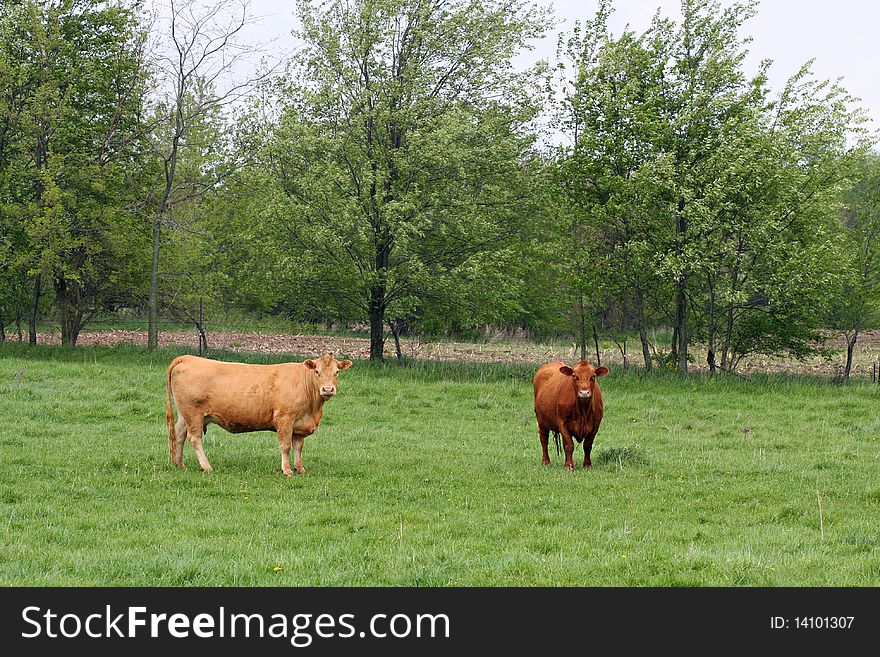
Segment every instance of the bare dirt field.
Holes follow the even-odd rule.
[[[481,342],[431,342],[404,338],[400,343],[405,357],[430,361],[460,361],[494,363],[529,363],[538,364],[558,359],[568,362],[577,359],[577,346],[573,343],[540,343],[506,338]],[[327,352],[357,359],[369,358],[369,340],[365,338],[248,332],[208,332],[208,348],[236,352],[319,354]],[[845,361],[845,343],[840,336],[830,336],[825,346],[839,350],[831,359],[813,358],[804,361],[757,356],[743,361],[737,371],[744,375],[767,372],[808,374],[827,377],[838,376]],[[860,337],[856,348],[853,377],[872,379],[872,369],[880,357],[880,331],[869,331]],[[146,345],[147,333],[139,330],[86,330],[80,334],[78,345],[111,345],[121,343]],[[196,332],[167,331],[160,333],[160,346],[180,345],[197,349],[198,341]],[[603,364],[618,368],[624,364],[618,347],[606,344],[600,351]],[[705,347],[696,344],[692,349],[695,370],[707,370]],[[640,367],[642,362],[638,344],[632,342],[628,346],[630,363]],[[60,334],[47,332],[38,334],[38,342],[45,344],[60,344]],[[393,341],[389,339],[385,343],[386,357],[395,358]]]

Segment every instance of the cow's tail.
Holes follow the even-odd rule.
[[[166,375],[166,419],[168,428],[169,442],[169,458],[171,462],[176,464],[176,445],[177,441],[172,402],[171,377],[173,369],[178,364],[178,359],[174,359],[169,366]]]
[[[560,433],[556,431],[553,431],[554,440],[556,448],[557,456],[561,455],[560,437]]]

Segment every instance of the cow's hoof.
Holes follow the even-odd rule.
[[[565,470],[570,473],[573,472],[574,468],[573,465],[566,464],[565,466]]]
[[[586,463],[583,465],[584,469],[592,469],[592,467],[591,463]]]
[[[541,465],[550,465],[551,463],[552,462],[548,459],[542,459]]]
[[[283,471],[283,474],[288,477],[292,477],[294,473],[292,470],[285,470],[287,471]]]
[[[306,469],[304,468],[299,468],[297,469],[296,470],[296,474],[301,474],[299,475],[306,474]]]
[[[202,468],[202,471],[208,473],[213,472],[213,467],[209,466]]]

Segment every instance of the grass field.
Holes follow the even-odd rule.
[[[747,381],[611,374],[602,381],[607,413],[593,451],[594,470],[567,474],[552,449],[553,464],[542,468],[532,406],[531,367],[442,363],[379,367],[360,362],[340,376],[340,394],[329,403],[319,431],[305,441],[304,462],[309,474],[287,479],[280,474],[277,442],[272,432],[233,435],[211,426],[204,446],[216,472],[201,474],[191,447],[185,446],[183,472],[167,463],[163,373],[174,352],[149,353],[131,348],[31,349],[7,344],[0,353],[0,585],[499,585],[732,586],[879,585],[880,577],[880,386],[862,384],[845,387],[782,378]],[[232,359],[270,362],[270,357],[235,355]]]

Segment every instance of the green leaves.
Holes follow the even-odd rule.
[[[836,285],[828,318],[830,326],[840,331],[854,344],[860,331],[880,326],[880,157],[875,153],[869,153],[857,162],[854,181],[844,196],[845,203],[842,225],[835,236],[839,242],[836,265],[839,276],[835,279]]]
[[[765,62],[751,81],[741,69],[747,41],[739,36],[741,24],[755,13],[756,3],[741,3],[722,8],[715,1],[685,0],[680,26],[658,16],[646,33],[611,36],[607,28],[608,4],[601,4],[595,19],[573,33],[563,47],[575,73],[560,108],[557,125],[570,135],[572,146],[559,151],[556,178],[570,205],[575,237],[592,256],[571,264],[585,274],[573,291],[602,288],[592,302],[607,316],[622,307],[622,330],[657,322],[673,324],[680,367],[686,369],[688,343],[697,338],[721,354],[720,365],[731,369],[750,352],[807,354],[838,278],[839,253],[832,230],[854,158],[864,147],[860,111],[850,109],[852,101],[838,85],[814,79],[807,64],[793,76],[777,100],[769,101]]]
[[[179,91],[148,108],[145,95],[160,67],[146,58],[139,2],[25,0],[0,7],[0,324],[22,315],[41,275],[51,283],[73,337],[91,311],[144,301],[150,227],[155,241],[150,308],[185,314],[202,298],[307,320],[370,321],[374,357],[380,357],[386,324],[439,332],[507,322],[548,333],[577,331],[583,345],[594,324],[616,339],[638,331],[646,361],[651,361],[650,329],[672,328],[671,354],[657,356],[686,370],[689,344],[704,343],[726,370],[752,352],[808,354],[823,320],[850,334],[877,321],[877,179],[861,113],[839,84],[816,79],[807,62],[777,95],[767,86],[768,61],[750,78],[745,74],[743,24],[756,12],[756,4],[685,0],[679,25],[658,13],[645,33],[609,31],[610,1],[560,40],[558,66],[514,72],[511,59],[549,26],[547,13],[524,2],[365,0],[298,1],[302,45],[283,78],[266,83],[261,100],[226,111],[261,73],[228,90],[219,81],[246,48],[229,58],[200,59],[204,41],[227,26],[178,5]],[[542,106],[548,97],[556,104],[550,127],[566,139],[549,153],[541,151]]]
[[[305,45],[281,100],[285,108],[266,150],[266,164],[274,184],[286,197],[270,220],[279,253],[294,246],[310,253],[311,265],[291,274],[309,282],[306,304],[343,312],[336,299],[347,298],[346,318],[368,315],[375,333],[381,334],[385,315],[430,318],[433,325],[470,324],[490,318],[498,320],[517,305],[503,299],[506,288],[498,286],[498,265],[509,259],[508,251],[528,208],[535,167],[528,159],[533,138],[527,126],[539,109],[524,92],[533,79],[511,72],[508,59],[545,26],[545,15],[522,4],[453,2],[438,5],[417,0],[389,0],[321,5],[299,3]],[[376,342],[373,357],[382,356]]]
[[[46,274],[57,290],[65,343],[74,340],[88,313],[125,293],[114,285],[119,272],[132,264],[128,247],[139,237],[125,217],[132,199],[128,180],[138,155],[139,118],[145,82],[142,57],[143,37],[134,6],[90,0],[61,3],[29,0],[5,8],[0,15],[0,31],[4,35],[0,49],[3,66],[3,150],[0,161],[4,197],[11,200],[4,215],[17,237],[15,260],[27,275]]]

